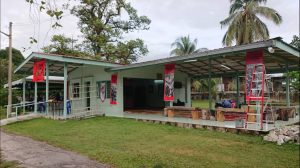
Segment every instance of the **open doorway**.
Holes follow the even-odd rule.
[[[165,104],[163,100],[163,80],[144,79],[136,78],[124,78],[124,111],[134,113],[149,113],[153,114],[157,113],[161,114],[165,105]]]

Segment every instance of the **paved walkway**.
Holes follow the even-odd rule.
[[[13,117],[5,119],[0,120],[0,126],[6,125],[12,123],[20,121],[30,120],[32,119],[41,117],[41,115],[33,113],[31,113],[29,114],[23,115],[15,117]]]
[[[14,160],[20,162],[22,167],[35,168],[99,168],[110,167],[103,164],[100,164],[87,158],[73,152],[67,151],[61,149],[47,144],[43,142],[36,141],[30,138],[14,135],[6,133],[1,130],[0,132],[1,146],[2,153],[5,159],[12,161]]]

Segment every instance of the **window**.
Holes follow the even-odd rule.
[[[109,81],[100,81],[98,82],[97,83],[97,98],[100,98],[100,87],[101,83],[105,83],[105,88],[106,86],[105,91],[105,98],[108,99],[110,98],[111,82]]]
[[[73,86],[72,90],[73,98],[79,98],[79,94],[80,96],[79,92],[80,88],[78,87],[80,87],[79,83],[73,83],[73,84],[72,88]]]

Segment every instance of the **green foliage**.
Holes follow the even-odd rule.
[[[292,89],[296,91],[300,91],[300,71],[291,71],[293,72],[289,72],[288,75],[290,79],[290,85]],[[285,75],[286,77],[286,74]]]
[[[178,56],[182,56],[194,53],[204,49],[205,48],[197,49],[197,39],[191,40],[189,36],[183,36],[181,37],[176,39],[175,42],[172,43],[171,46],[173,49],[170,54],[171,55]]]
[[[292,42],[290,44],[292,45],[300,50],[300,40],[299,36],[294,35],[293,38]]]
[[[266,24],[258,17],[258,15],[263,17],[271,21],[277,25],[281,24],[282,18],[280,14],[275,10],[271,8],[264,6],[260,6],[260,2],[267,2],[263,0],[232,0],[231,3],[230,14],[227,18],[220,22],[221,27],[229,26],[224,36],[222,41],[223,45],[230,46],[235,42],[237,46],[238,45],[246,44],[251,43],[256,41],[265,40],[269,39],[269,31]]]
[[[208,92],[209,90],[209,79],[193,79],[192,84],[192,85],[195,90],[195,91],[202,92]],[[216,97],[217,91],[217,84],[219,83],[220,79],[216,78],[212,78],[214,79],[211,79],[211,91],[212,97]]]
[[[21,52],[19,52],[21,51],[14,48],[12,48],[12,60],[14,65],[18,65],[22,63],[24,60],[24,58]],[[4,49],[1,49],[0,52],[0,59],[4,59],[8,60],[8,48]],[[3,79],[2,77],[1,79]]]
[[[7,89],[3,88],[4,84],[6,84],[8,81],[8,48],[0,50],[0,91],[0,106],[6,105],[7,103]],[[24,61],[24,58],[22,54],[19,50],[13,48],[12,51],[12,56],[13,68],[20,64]],[[13,90],[13,102],[16,102],[17,100],[17,96],[21,95],[20,94],[20,92],[16,90]],[[13,80],[19,79],[19,78],[23,76],[24,75],[17,74],[13,74]]]
[[[130,41],[126,42],[122,41],[123,36],[125,33],[132,32],[138,30],[147,30],[151,21],[145,16],[138,16],[136,9],[133,8],[130,3],[129,3],[124,0],[80,0],[80,4],[72,8],[71,13],[78,17],[79,21],[78,25],[81,31],[84,35],[86,47],[95,55],[102,58],[107,61],[113,61],[123,56],[124,47],[129,47],[120,62],[130,62],[137,59],[142,54],[147,53],[143,44],[140,39]],[[119,49],[122,50],[122,54],[118,54]],[[125,59],[130,57],[132,59],[124,61]],[[129,52],[130,56],[127,56]]]
[[[52,28],[58,28],[63,26],[58,22],[62,19],[63,15],[63,10],[62,8],[58,8],[58,6],[56,2],[56,0],[24,0],[30,5],[30,9],[35,8],[39,11],[44,13],[55,20],[53,24],[52,23]],[[36,43],[37,41],[32,36],[31,39],[30,43]],[[69,0],[67,3],[62,6],[66,6],[69,4]]]
[[[162,125],[140,122],[130,119],[107,117],[97,117],[95,118],[80,120],[67,120],[63,121],[46,119],[37,119],[29,121],[20,122],[4,126],[5,131],[11,132],[31,137],[65,149],[74,151],[103,163],[116,167],[123,168],[130,167],[130,168],[162,166],[163,167],[181,168],[186,167],[292,167],[299,168],[299,146],[294,144],[286,144],[279,146],[273,143],[263,141],[261,136],[240,135],[228,133],[217,132],[201,129],[190,129],[180,128],[168,125]]]
[[[90,56],[89,53],[82,51],[81,50],[80,45],[76,43],[77,41],[77,40],[64,36],[66,35],[60,34],[62,35],[53,35],[51,39],[51,44],[42,48],[42,50],[46,53],[58,54],[65,55],[69,55],[81,57],[88,57]]]

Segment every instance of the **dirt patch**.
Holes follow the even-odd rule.
[[[55,147],[54,147],[43,142],[36,141],[29,138],[6,133],[1,130],[0,133],[1,147],[2,153],[5,159],[11,161],[16,161],[20,163],[22,167],[43,168],[47,167],[48,168],[101,168],[110,167],[110,166],[98,163],[78,154]]]

